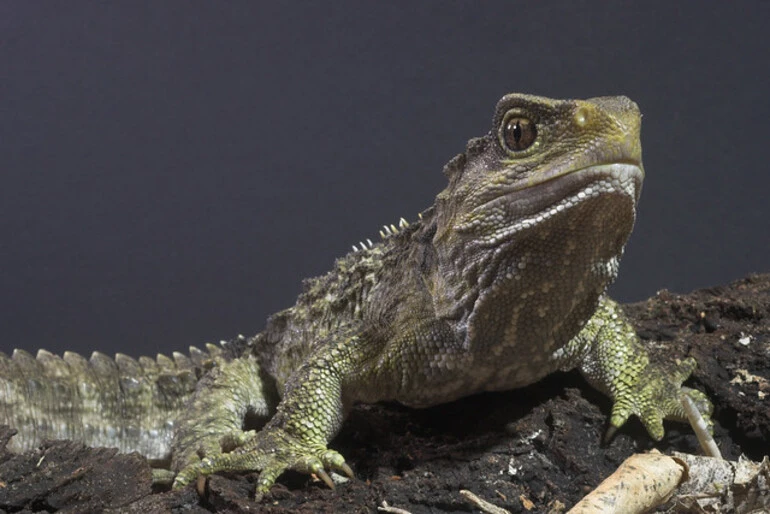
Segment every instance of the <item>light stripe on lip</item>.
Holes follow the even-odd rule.
[[[644,173],[639,162],[619,162],[596,164],[577,169],[563,169],[540,174],[537,180],[520,181],[498,192],[495,197],[474,208],[474,212],[479,209],[515,194],[514,199],[522,194],[536,196],[539,191],[558,179],[565,187],[552,188],[562,190],[568,187],[573,183],[585,183],[595,180],[600,176],[613,177],[624,180],[630,178],[634,181],[638,200],[638,193],[641,189]],[[554,202],[559,201],[555,197]]]
[[[457,227],[459,232],[473,232],[494,227],[493,231],[482,238],[485,244],[494,245],[520,231],[534,226],[559,213],[569,209],[588,199],[608,194],[622,194],[631,197],[634,202],[638,199],[643,179],[643,169],[636,164],[612,163],[591,166],[559,175],[529,187],[509,190],[473,209]]]
[[[641,162],[631,158],[602,163],[595,163],[579,168],[575,169],[568,166],[559,166],[534,174],[527,180],[513,185],[512,191],[516,191],[531,188],[550,181],[587,170],[599,168],[618,166],[630,166],[637,169],[639,176],[638,180],[640,186],[644,175]]]

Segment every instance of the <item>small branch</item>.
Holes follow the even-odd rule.
[[[685,474],[685,467],[673,459],[656,452],[647,454],[635,454],[624,461],[617,470],[570,510],[568,514],[619,513],[629,514],[642,513],[666,501],[673,495]]]
[[[381,506],[377,507],[378,511],[387,513],[392,514],[412,514],[408,511],[403,509],[389,506],[387,502],[383,501]]]
[[[682,394],[680,398],[681,403],[687,417],[706,456],[718,458],[722,458],[721,453],[714,439],[708,424],[703,417],[701,412],[696,406],[693,400],[686,394]]]
[[[471,503],[472,503],[484,512],[490,514],[512,514],[507,510],[497,506],[480,498],[471,492],[467,490],[461,490],[460,494],[465,498]]]
[[[744,459],[735,462],[717,458],[675,453],[672,458],[656,452],[646,454],[635,454],[630,457],[609,477],[571,509],[567,514],[612,513],[634,514],[645,512],[670,501],[684,512],[767,512],[770,507],[770,460],[767,456],[760,464]]]

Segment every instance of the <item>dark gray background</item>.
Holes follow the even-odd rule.
[[[505,92],[520,91],[555,97],[585,97],[623,93],[638,101],[644,113],[643,145],[647,176],[639,219],[613,293],[622,300],[640,300],[663,288],[681,291],[722,283],[755,271],[768,271],[770,195],[767,149],[770,144],[770,2],[378,2],[352,1],[312,2],[0,2],[0,350],[19,348],[154,354],[261,329],[267,315],[293,303],[302,278],[322,273],[356,241],[377,235],[380,225],[416,216],[443,186],[442,164],[464,148],[466,139],[487,132],[495,103]]]

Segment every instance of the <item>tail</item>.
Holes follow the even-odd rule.
[[[144,356],[136,360],[119,353],[114,359],[95,351],[89,360],[73,352],[64,352],[63,359],[45,350],[38,351],[37,358],[22,350],[15,350],[11,358],[0,352],[0,423],[9,425],[18,431],[7,448],[17,453],[37,447],[44,439],[68,439],[80,441],[89,446],[114,447],[125,453],[136,451],[153,460],[169,459],[174,422],[195,390],[197,382],[222,354],[222,347],[207,343],[207,352],[191,346],[189,357],[177,352],[172,354],[173,359],[159,354],[155,360]]]

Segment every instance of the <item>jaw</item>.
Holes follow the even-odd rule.
[[[594,165],[566,173],[542,176],[540,181],[533,185],[512,184],[508,190],[502,190],[495,198],[476,207],[461,219],[457,226],[458,233],[470,236],[481,246],[492,247],[500,245],[520,232],[536,228],[551,218],[560,216],[582,203],[605,195],[627,197],[633,210],[641,192],[643,169],[639,163],[615,163]],[[608,205],[605,210],[612,213],[613,207]]]

